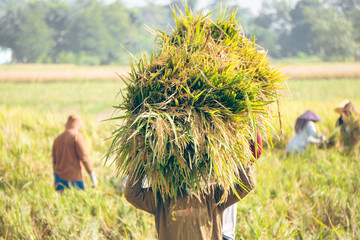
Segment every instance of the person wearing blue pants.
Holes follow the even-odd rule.
[[[84,185],[82,172],[84,167],[89,174],[94,187],[97,187],[97,179],[92,166],[89,160],[89,156],[86,148],[84,139],[80,132],[83,122],[78,115],[70,115],[65,126],[65,131],[56,138],[53,144],[52,153],[55,189],[62,192],[66,188],[74,187],[78,189],[85,189]]]

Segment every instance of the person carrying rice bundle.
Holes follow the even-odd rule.
[[[220,14],[216,22],[201,13],[194,15],[187,9],[185,13],[174,14],[176,27],[171,33],[160,31],[156,32],[158,48],[152,52],[149,58],[145,56],[131,65],[131,71],[128,77],[123,79],[126,84],[126,92],[122,93],[123,102],[115,107],[125,114],[111,119],[123,121],[119,128],[113,132],[112,143],[108,151],[107,160],[114,156],[120,176],[129,176],[124,195],[133,205],[154,215],[159,239],[221,239],[222,217],[223,210],[248,194],[254,187],[254,183],[251,165],[256,160],[260,146],[257,140],[257,132],[265,139],[271,141],[270,134],[272,127],[269,122],[272,113],[270,104],[277,101],[278,91],[286,87],[281,84],[285,79],[285,75],[270,66],[264,51],[253,41],[246,38],[233,13],[226,12]],[[142,179],[148,180],[149,188],[141,188]],[[251,148],[251,141],[254,146],[254,157]]]

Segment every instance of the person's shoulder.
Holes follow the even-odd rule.
[[[202,197],[208,201],[217,203],[221,198],[224,192],[222,188],[217,184],[213,184],[215,183],[211,184],[207,187],[206,191],[202,192]]]
[[[72,135],[73,134],[77,139],[79,139],[83,140],[84,138],[82,134],[80,133],[82,132],[77,131],[73,131]]]
[[[77,131],[70,130],[66,130],[58,136],[57,139],[60,139],[57,141],[61,141],[63,139],[67,139],[71,138],[72,139],[76,139],[78,138],[77,133],[78,135]]]
[[[65,131],[61,133],[55,138],[54,142],[56,142],[61,141],[62,137],[63,139],[66,134],[66,131]]]
[[[308,121],[307,126],[308,128],[313,127],[315,127],[315,125],[313,121]]]
[[[67,129],[60,135],[61,137],[61,135],[65,137],[66,135],[66,137],[71,136],[77,136],[78,133],[79,132],[74,129]]]
[[[64,132],[63,132],[56,137],[53,143],[53,147],[58,147],[63,145],[66,140],[67,138],[68,140],[68,136],[65,130]]]
[[[73,131],[72,134],[74,135],[72,135],[74,138],[76,142],[80,143],[84,143],[85,141],[85,140],[82,134],[78,131]]]

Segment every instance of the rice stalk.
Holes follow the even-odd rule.
[[[176,198],[179,192],[188,187],[196,192],[206,192],[211,184],[216,183],[225,190],[224,200],[229,189],[233,189],[237,183],[237,171],[254,160],[249,149],[249,141],[256,138],[256,132],[260,132],[264,139],[268,138],[272,128],[269,120],[272,115],[270,104],[276,102],[280,90],[287,87],[281,84],[286,78],[279,70],[271,67],[262,48],[246,37],[233,12],[225,11],[220,13],[216,22],[201,13],[193,14],[188,8],[185,13],[178,9],[179,14],[173,9],[176,27],[170,34],[160,31],[156,32],[156,47],[148,58],[144,55],[138,62],[131,62],[131,71],[125,80],[127,84],[122,103],[115,107],[124,112],[122,125],[113,132],[112,143],[106,159],[114,154],[120,176],[124,176],[134,169],[137,178],[144,174],[149,181],[154,192],[159,192],[163,198]],[[113,117],[114,121],[120,117]]]

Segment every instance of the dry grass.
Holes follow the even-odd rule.
[[[113,126],[106,122],[99,123],[99,121],[110,116],[101,116],[114,102],[114,96],[122,85],[116,82],[78,82],[68,82],[24,84],[0,83],[0,174],[0,239],[157,239],[153,215],[134,209],[119,192],[120,182],[113,167],[104,166],[102,158],[108,148],[108,142],[102,140],[110,135]],[[347,79],[335,80],[289,81],[289,87],[292,93],[292,98],[282,100],[283,128],[284,135],[281,141],[275,143],[275,149],[265,149],[256,167],[256,186],[253,192],[238,204],[236,239],[289,239],[294,240],[307,239],[360,239],[360,177],[360,158],[339,153],[337,149],[318,149],[314,146],[309,146],[305,155],[286,158],[285,145],[293,135],[293,127],[297,116],[310,108],[324,119],[316,125],[318,132],[329,136],[333,130],[338,116],[332,109],[345,98],[351,99],[358,108],[360,104],[360,82]],[[98,188],[88,188],[84,191],[69,192],[62,196],[57,195],[52,187],[51,146],[54,137],[62,131],[69,110],[72,106],[84,117],[85,123],[83,131],[99,181]],[[85,186],[91,185],[89,176],[85,175]]]
[[[360,79],[360,62],[356,63],[310,63],[294,64],[284,65],[283,72],[293,78],[298,79],[305,79],[309,78],[313,79],[338,78],[349,78]]]
[[[257,131],[266,139],[271,134],[268,120],[271,113],[268,105],[276,101],[277,92],[285,87],[280,83],[286,80],[286,76],[271,66],[266,56],[252,40],[246,38],[236,18],[235,12],[228,10],[220,11],[217,20],[200,13],[196,15],[186,9],[186,13],[173,11],[176,27],[170,34],[160,31],[154,32],[157,37],[157,46],[149,57],[144,56],[138,61],[132,63],[130,76],[124,79],[127,84],[123,100],[114,108],[123,110],[124,114],[114,116],[113,120],[125,119],[123,123],[114,132],[112,144],[108,152],[111,158],[114,154],[121,175],[126,176],[133,171],[135,180],[145,175],[154,193],[160,193],[163,198],[174,198],[187,187],[194,192],[205,192],[215,183],[225,190],[221,200],[226,199],[227,189],[235,189],[240,168],[246,174],[244,168],[253,159],[249,147],[249,139],[253,141]]]
[[[130,71],[130,66],[85,66],[67,65],[45,64],[20,64],[18,65],[0,65],[0,82],[39,82],[62,81],[69,81],[78,80],[83,81],[102,80],[106,80],[110,81],[119,79],[116,74],[123,75]],[[303,63],[299,64],[275,64],[278,66],[283,66],[283,72],[294,79],[307,79],[346,78],[360,79],[360,63]]]
[[[0,66],[0,82],[39,82],[62,81],[70,81],[77,80],[82,81],[105,80],[119,80],[117,74],[122,75],[127,73],[130,67],[122,66],[86,66],[66,65],[44,64],[22,64],[20,65],[8,65]]]

